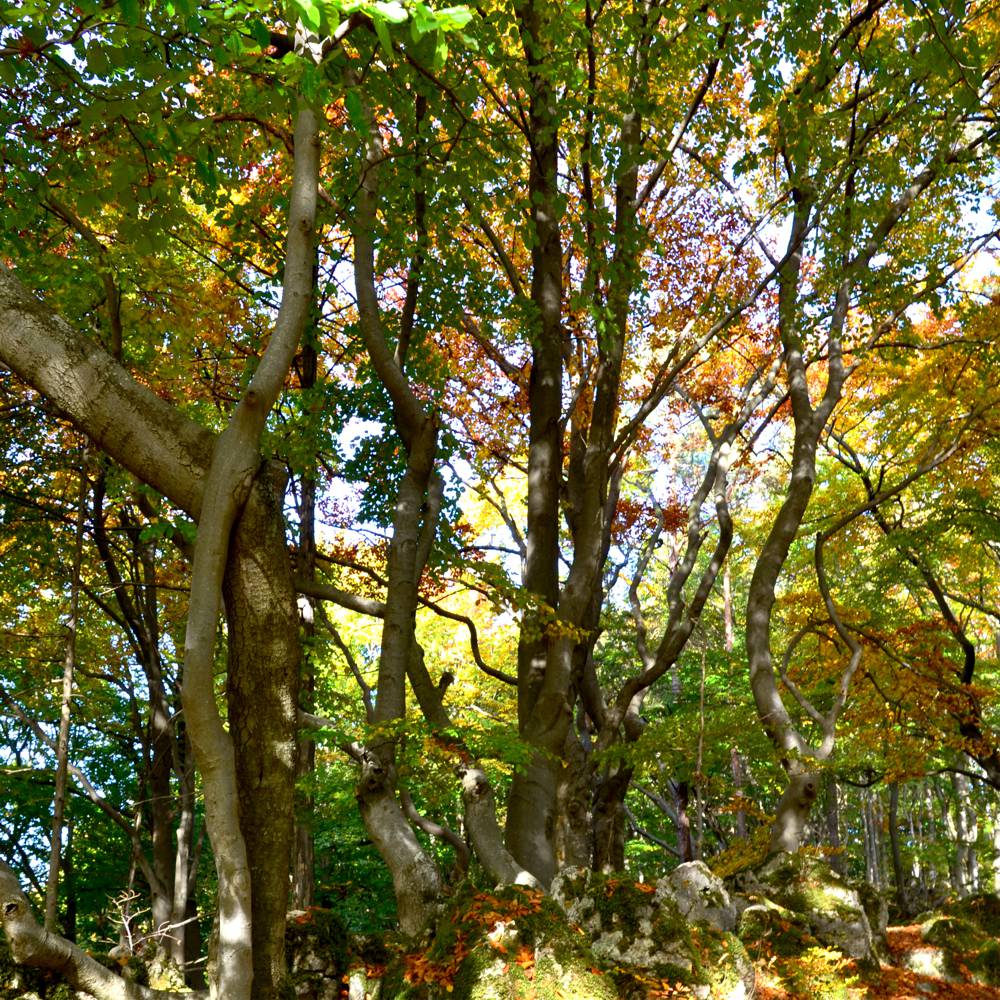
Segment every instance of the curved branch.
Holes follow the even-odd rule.
[[[4,862],[0,860],[0,918],[8,938],[13,959],[17,964],[50,970],[59,974],[73,987],[101,1000],[207,1000],[207,992],[178,993],[152,989],[125,979],[101,965],[76,945],[60,936],[45,930],[36,920],[14,873]]]
[[[234,746],[216,707],[214,687],[214,653],[230,534],[260,466],[259,441],[266,417],[281,389],[312,303],[314,243],[313,232],[317,197],[319,162],[317,115],[302,104],[296,119],[295,159],[291,192],[282,300],[272,336],[252,380],[216,444],[206,480],[194,556],[185,644],[184,681],[181,694],[188,732],[203,781],[206,817],[218,873],[220,914],[218,992],[229,1000],[249,998],[252,965],[250,875],[245,843],[240,826]]]
[[[401,787],[399,794],[404,813],[410,821],[429,836],[442,840],[452,846],[456,853],[455,864],[460,873],[464,874],[468,869],[470,858],[469,846],[454,831],[429,819],[418,812],[408,791],[405,787]]]

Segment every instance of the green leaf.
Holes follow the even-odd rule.
[[[446,37],[444,32],[439,30],[436,37],[433,61],[433,68],[438,71],[443,67],[447,59],[448,53],[448,46]]]
[[[319,31],[321,24],[322,18],[320,9],[313,0],[294,0],[294,5],[303,24],[309,29],[313,31]]]
[[[253,19],[249,25],[250,32],[255,41],[263,48],[267,48],[270,44],[270,32],[260,19]]]
[[[91,43],[86,50],[87,67],[90,74],[99,78],[104,78],[111,72],[111,64],[104,46]]]
[[[360,97],[356,89],[349,89],[345,95],[344,102],[350,120],[355,129],[359,131],[364,131],[366,124]]]
[[[137,25],[139,21],[140,11],[138,0],[119,0],[119,7],[126,22],[131,25]]]
[[[418,1],[411,6],[412,19],[411,24],[411,31],[414,41],[418,41],[422,36],[436,30],[438,23],[434,12],[425,4]]]
[[[454,6],[436,10],[434,15],[439,27],[446,32],[462,28],[472,20],[473,13],[468,7]]]
[[[385,53],[390,57],[393,55],[393,48],[391,38],[388,29],[384,20],[377,17],[373,19],[373,24],[380,44]]]

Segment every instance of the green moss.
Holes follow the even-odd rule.
[[[452,996],[457,1000],[516,1000],[529,994],[531,982],[525,970],[515,962],[511,962],[486,942],[481,942],[465,957],[454,979]]]
[[[781,956],[795,956],[807,948],[819,944],[811,932],[804,916],[768,899],[762,899],[755,905],[744,911],[739,925],[738,936],[751,955],[759,956],[763,953],[772,953]]]
[[[967,956],[964,963],[976,981],[990,986],[1000,986],[1000,942],[993,940],[986,943],[975,955]]]
[[[588,968],[581,969],[575,963],[565,968],[550,955],[542,955],[536,966],[534,983],[537,1000],[568,1000],[585,997],[589,1000],[618,1000],[619,994],[611,977],[594,971]]]
[[[944,966],[947,973],[957,979],[963,979],[970,975],[977,982],[989,985],[1000,985],[1000,947],[995,930],[1000,901],[989,897],[976,897],[948,905],[945,912],[930,915],[921,925],[921,935],[926,942],[942,949]]]
[[[692,943],[697,959],[696,971],[701,983],[711,986],[713,995],[718,994],[725,996],[736,987],[741,978],[740,968],[749,968],[751,964],[748,954],[743,944],[735,935],[724,933],[709,927],[699,927],[692,930]]]
[[[976,949],[982,944],[983,932],[972,922],[958,917],[942,914],[933,917],[921,926],[921,936],[929,944],[955,952],[963,952]]]
[[[594,872],[585,894],[594,904],[596,912],[600,918],[602,928],[608,932],[621,931],[628,940],[640,933],[641,921],[646,913],[651,919],[654,915],[652,908],[652,894],[642,889],[633,881]]]
[[[1000,896],[992,895],[980,895],[948,904],[944,909],[946,913],[972,921],[985,933],[991,937],[1000,938]]]

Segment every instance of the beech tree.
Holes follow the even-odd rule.
[[[995,161],[997,130],[994,93],[998,64],[980,45],[996,28],[980,21],[976,12],[890,17],[880,4],[869,4],[842,23],[832,21],[804,58],[795,55],[804,30],[811,38],[831,12],[797,10],[786,22],[789,34],[780,44],[793,63],[762,136],[782,181],[777,197],[787,211],[787,240],[779,267],[777,321],[794,429],[786,496],[759,555],[748,595],[746,641],[751,683],[760,719],[786,764],[790,786],[779,807],[772,842],[774,850],[796,850],[819,785],[813,761],[827,759],[834,750],[836,724],[863,653],[860,643],[843,625],[825,577],[821,534],[815,544],[817,587],[848,656],[834,701],[822,713],[781,677],[818,733],[813,743],[794,724],[782,698],[772,659],[772,614],[778,582],[791,545],[803,523],[816,478],[816,451],[858,360],[894,328],[916,296],[944,283],[952,266],[955,198],[974,192]],[[977,84],[971,88],[947,52],[957,46],[975,58]],[[891,171],[877,151],[888,136],[898,152]],[[962,258],[971,245],[960,239],[954,248]],[[880,68],[869,82],[869,59]],[[920,247],[911,234],[916,229],[924,236]]]
[[[468,9],[393,2],[166,4],[24,5],[0,19],[4,130],[20,140],[5,151],[0,361],[104,454],[196,523],[182,682],[183,717],[200,775],[219,888],[218,996],[272,998],[281,988],[297,774],[303,765],[298,729],[330,722],[299,692],[303,663],[297,593],[382,619],[376,684],[359,683],[368,730],[341,748],[357,762],[360,813],[393,878],[401,930],[414,936],[431,926],[445,882],[418,829],[469,853],[460,836],[417,811],[396,769],[410,689],[426,722],[458,758],[465,830],[489,879],[547,887],[562,865],[622,868],[631,764],[619,746],[638,740],[649,695],[674,668],[702,618],[733,540],[729,471],[762,441],[782,448],[782,413],[792,442],[783,496],[765,531],[746,599],[746,655],[757,714],[789,776],[771,840],[774,850],[796,849],[862,655],[827,579],[822,548],[841,526],[885,501],[880,487],[815,540],[816,591],[848,658],[831,702],[818,709],[772,661],[776,597],[814,492],[818,455],[856,366],[943,288],[978,243],[959,215],[987,194],[996,165],[997,21],[988,7],[935,11],[903,2],[686,5],[515,2]],[[445,675],[416,642],[415,615],[442,549],[447,492],[472,483],[509,529],[514,558],[484,583],[469,564],[455,571],[519,612],[516,664],[485,670],[513,690],[526,764],[511,776],[503,827],[488,773],[452,726]],[[336,587],[313,523],[322,444],[295,441],[300,548],[290,557],[285,517],[286,469],[271,459],[276,401],[294,387],[329,438],[355,414],[384,427],[366,475],[385,534],[375,596]],[[16,957],[53,966],[105,996],[117,991],[72,946],[38,930],[7,866],[0,905]],[[628,666],[601,673],[601,632],[619,573],[627,576],[635,651]],[[683,418],[699,425],[698,461],[668,492],[655,480]],[[672,538],[658,638],[642,587],[664,536]],[[343,371],[356,383],[335,415],[315,385]],[[214,675],[220,613],[225,615],[225,724],[219,711]],[[297,896],[307,898],[308,849],[301,850]],[[218,297],[189,274],[220,273]],[[787,709],[782,682],[813,733]],[[511,479],[524,491],[523,506],[504,492]]]

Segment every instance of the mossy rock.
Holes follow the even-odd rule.
[[[817,1000],[849,1000],[849,989],[858,979],[853,965],[840,950],[824,946],[813,933],[807,917],[765,898],[760,898],[745,909],[740,918],[738,933],[750,957],[765,969],[769,988],[785,990],[789,995]]]
[[[780,854],[770,860],[760,871],[759,878],[770,891],[768,895],[793,911],[802,913],[826,912],[846,917],[852,917],[861,905],[860,895],[849,883],[822,860],[804,854]]]
[[[571,920],[580,926],[590,941],[593,954],[604,967],[615,970],[622,996],[645,996],[637,987],[681,982],[697,996],[742,997],[753,987],[753,968],[742,945],[735,936],[707,923],[694,923],[681,912],[669,886],[653,886],[581,869],[570,869],[560,874],[553,884],[553,896],[562,904]]]
[[[427,948],[420,952],[407,951],[402,941],[383,981],[382,996],[394,1000],[511,1000],[532,995],[540,1000],[573,1000],[584,997],[596,1000],[617,1000],[618,994],[608,976],[598,972],[583,933],[568,924],[565,914],[550,898],[537,891],[512,885],[485,894],[463,885],[450,901]]]
[[[954,916],[963,918],[974,923],[986,934],[995,938],[1000,938],[1000,896],[989,894],[984,894],[970,897],[966,899],[952,902],[943,907],[943,912]]]
[[[338,990],[349,965],[349,940],[347,931],[339,917],[331,911],[311,906],[308,910],[290,912],[286,924],[285,944],[289,969],[285,991],[291,997],[304,995],[319,997]]]
[[[946,914],[936,914],[921,925],[921,937],[929,944],[955,952],[963,952],[975,949],[983,943],[983,933],[976,924],[963,918]]]
[[[941,964],[948,977],[956,981],[968,980],[985,985],[1000,986],[1000,944],[994,931],[996,915],[996,902],[988,897],[979,897],[948,905],[946,912],[933,914],[921,924],[921,936],[926,943],[941,950]]]
[[[819,943],[812,933],[805,917],[766,898],[758,897],[745,908],[740,917],[737,934],[753,960],[767,959],[773,956],[790,958]]]
[[[385,1000],[527,1000],[615,1000],[648,997],[650,991],[683,982],[695,997],[746,998],[754,970],[737,937],[706,926],[689,926],[672,903],[661,905],[649,888],[605,876],[587,876],[578,887],[590,902],[581,909],[601,929],[606,951],[595,950],[590,931],[567,918],[567,913],[553,898],[523,887],[505,887],[486,894],[464,888],[452,899],[427,947],[421,951],[406,950],[402,943],[383,980],[382,995]],[[636,951],[639,961],[622,960],[636,949],[636,939],[648,942]]]
[[[806,919],[812,933],[822,945],[839,950],[847,957],[858,961],[867,967],[876,968],[878,963],[878,948],[862,899],[857,889],[835,871],[821,858],[806,853],[778,855],[769,860],[757,875],[759,893]]]
[[[710,924],[724,931],[731,932],[735,930],[737,919],[737,910],[722,880],[717,876],[701,860],[680,864],[675,870],[657,882],[657,897],[671,896],[687,921]]]

